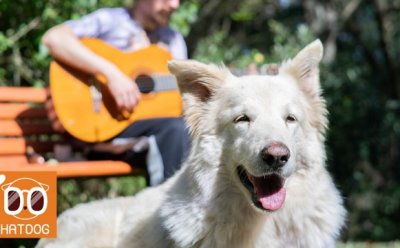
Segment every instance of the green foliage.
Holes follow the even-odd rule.
[[[224,62],[229,64],[229,62],[233,61],[236,56],[241,52],[240,44],[235,44],[235,42],[229,38],[228,33],[222,32],[217,32],[207,37],[200,41],[196,50],[193,56],[193,58],[203,62],[208,63],[212,62],[217,63],[224,61]],[[224,44],[224,46],[221,45]]]
[[[88,202],[106,197],[113,198],[119,196],[130,196],[135,194],[142,189],[146,187],[146,181],[144,177],[134,176],[136,177],[127,176],[125,177],[95,178],[91,179],[79,180],[72,179],[66,180],[62,180],[58,182],[58,212],[60,213],[80,203]]]
[[[321,81],[329,111],[330,128],[327,139],[328,168],[333,174],[336,182],[345,198],[345,204],[349,211],[347,227],[343,234],[343,240],[373,240],[382,241],[398,239],[400,235],[398,224],[400,220],[400,124],[400,80],[398,74],[400,63],[397,58],[400,50],[400,25],[395,25],[400,19],[398,8],[400,0],[364,1],[356,8],[354,14],[345,19],[348,4],[358,1],[335,0],[326,5],[322,1],[304,0],[301,6],[290,0],[285,8],[279,6],[279,1],[269,0],[229,1],[200,0],[186,0],[173,17],[172,23],[174,28],[182,32],[189,42],[192,58],[205,62],[224,63],[230,67],[244,69],[253,64],[259,67],[266,63],[275,63],[291,57],[306,44],[318,37],[326,44],[326,50],[331,59],[324,62],[321,68]],[[131,4],[133,0],[94,0],[54,1],[2,0],[0,6],[0,85],[31,85],[39,87],[47,85],[49,54],[39,42],[46,29],[71,18],[77,18],[99,7]],[[63,210],[76,204],[107,196],[130,195],[144,187],[144,179],[133,179],[128,177],[119,179],[73,180],[61,181],[59,185],[59,211]],[[363,243],[354,244],[345,243],[338,247],[371,247]],[[388,247],[398,247],[397,243]]]
[[[200,61],[211,63],[219,63],[222,61],[231,68],[240,69],[245,69],[251,64],[261,66],[267,63],[276,63],[288,59],[297,53],[299,49],[300,49],[315,39],[316,39],[307,25],[304,24],[298,25],[294,31],[288,29],[281,23],[272,19],[268,25],[273,37],[273,44],[268,51],[264,51],[260,48],[243,47],[243,44],[237,42],[234,37],[230,36],[227,32],[216,32],[200,41],[194,53],[193,57]]]
[[[119,6],[130,1],[112,0],[102,0],[46,1],[38,1],[16,0],[18,1],[5,0],[0,2],[0,85],[19,85],[43,87],[48,84],[48,68],[50,57],[40,42],[42,36],[47,29],[66,20],[77,18],[102,6]]]
[[[180,32],[183,36],[187,36],[189,34],[191,25],[192,24],[197,20],[198,8],[198,3],[194,0],[189,0],[183,2],[180,7],[173,15],[171,19],[171,27]]]
[[[321,81],[329,111],[330,128],[327,143],[328,169],[335,175],[335,180],[344,196],[346,205],[349,210],[348,227],[343,235],[344,239],[390,240],[400,236],[397,224],[400,220],[400,183],[398,179],[400,175],[399,154],[400,102],[398,98],[389,98],[386,82],[389,78],[388,66],[384,66],[376,21],[371,15],[375,11],[372,6],[363,6],[362,13],[368,14],[357,16],[363,40],[359,40],[351,33],[356,26],[352,22],[349,30],[344,29],[336,42],[337,52],[333,61],[321,65]],[[317,37],[307,23],[299,21],[294,25],[287,25],[293,21],[283,18],[268,21],[267,27],[260,31],[272,38],[263,37],[264,42],[251,42],[247,39],[240,40],[240,36],[232,35],[233,30],[225,30],[210,34],[199,41],[195,49],[194,58],[207,62],[217,62],[224,61],[228,66],[245,68],[250,64],[274,63],[290,58],[300,49]],[[400,38],[394,35],[392,40],[388,40],[389,56],[393,56]],[[251,18],[239,18],[241,22],[252,22]],[[260,53],[265,60],[255,60]],[[399,65],[398,60],[393,60],[395,66]],[[254,35],[246,33],[246,38]],[[232,19],[239,19],[235,15]]]

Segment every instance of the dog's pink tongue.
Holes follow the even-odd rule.
[[[283,186],[283,181],[279,176],[275,175],[271,175],[263,177],[256,177],[249,175],[248,176],[254,187],[255,192],[257,197],[263,208],[272,211],[277,210],[282,207],[283,203],[284,203],[286,194],[286,190]]]
[[[265,209],[273,211],[277,210],[282,207],[284,200],[285,200],[286,192],[285,188],[282,187],[278,192],[268,195],[264,195],[258,192],[256,193],[259,201]]]

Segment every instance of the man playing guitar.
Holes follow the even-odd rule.
[[[71,20],[48,30],[43,37],[42,41],[49,50],[54,59],[92,75],[101,75],[106,78],[108,90],[114,99],[118,110],[133,113],[141,98],[141,93],[133,80],[119,70],[113,63],[91,51],[80,42],[80,38],[91,37],[100,39],[113,46],[125,51],[131,51],[146,47],[150,44],[157,44],[167,49],[174,59],[187,59],[187,50],[185,42],[181,34],[168,27],[170,16],[179,6],[179,0],[136,0],[132,8],[106,8],[100,9],[78,20]],[[151,185],[158,184],[170,176],[177,170],[188,151],[190,144],[189,136],[181,118],[159,118],[155,119],[143,120],[133,123],[115,137],[111,139],[110,143],[122,144],[136,137],[148,137],[151,157],[147,156],[147,167],[151,166],[149,178]],[[137,164],[137,157],[131,148],[117,155],[118,159],[124,160],[132,164]],[[98,158],[115,157],[115,153],[104,152],[93,152],[91,157]]]

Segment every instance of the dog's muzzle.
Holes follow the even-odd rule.
[[[246,170],[244,166],[238,166],[237,172],[241,182],[249,191],[252,197],[252,200],[255,206],[263,210],[272,211],[278,210],[283,204],[285,200],[286,192],[284,185],[285,180],[280,173],[281,169],[288,161],[290,157],[290,151],[287,146],[280,142],[272,142],[261,151],[260,155],[262,160],[265,164],[266,170],[265,168],[266,173],[261,176],[254,176]]]
[[[280,175],[276,173],[269,173],[259,177],[251,175],[243,166],[238,166],[237,171],[240,180],[246,189],[250,192],[252,200],[255,206],[263,210],[269,211],[273,211],[277,210],[281,208],[285,200],[286,192],[284,185],[285,179]]]

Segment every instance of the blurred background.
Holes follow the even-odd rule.
[[[188,45],[190,57],[205,62],[223,62],[233,69],[245,69],[251,64],[260,67],[264,64],[277,62],[289,58],[305,45],[317,38],[324,42],[325,52],[321,73],[322,88],[328,104],[330,125],[327,141],[328,167],[345,199],[345,203],[349,213],[346,227],[341,236],[342,243],[359,242],[345,247],[400,247],[399,243],[388,242],[400,239],[400,74],[400,0],[248,0],[244,1],[192,0],[182,0],[181,7],[173,16],[173,27],[184,35]],[[100,7],[127,6],[133,2],[128,0],[0,0],[0,85],[45,87],[48,83],[48,66],[51,59],[46,49],[40,42],[41,37],[47,29],[68,19],[77,18]],[[59,181],[59,212],[78,203],[99,198],[133,194],[145,186],[144,178],[123,177],[117,178]],[[30,247],[35,242],[31,240],[0,240],[1,247]]]

